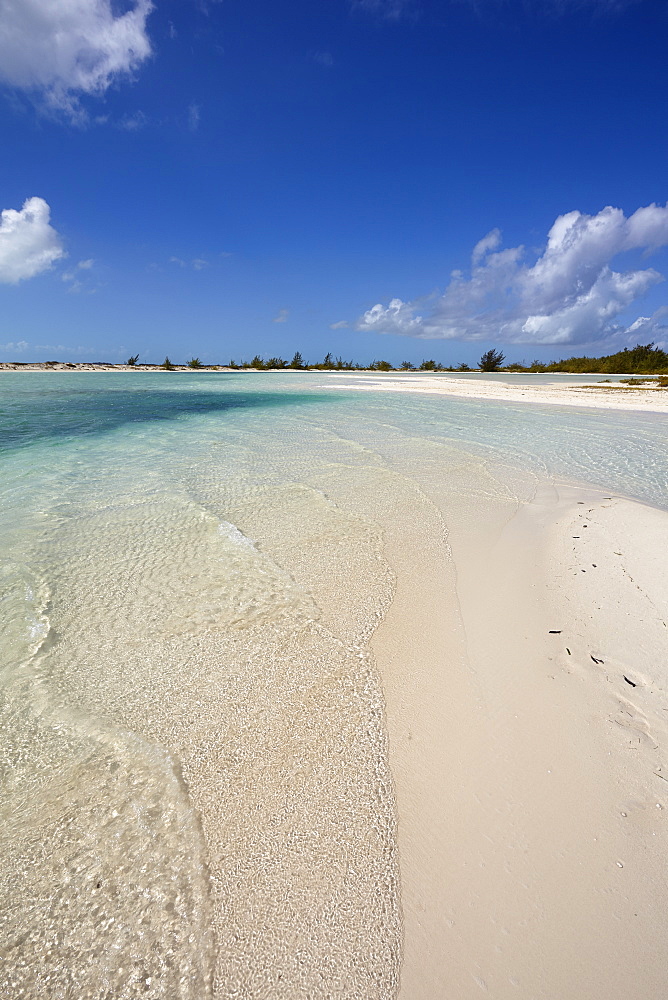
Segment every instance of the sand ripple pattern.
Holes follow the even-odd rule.
[[[33,530],[27,565],[48,565],[50,637],[30,667],[32,718],[16,720],[30,764],[17,786],[24,790],[33,782],[36,794],[24,796],[5,845],[8,983],[20,984],[24,996],[157,997],[295,997],[392,998],[397,994],[401,946],[395,811],[380,684],[366,644],[392,596],[393,579],[382,553],[382,531],[355,499],[356,489],[370,496],[396,487],[380,459],[331,442],[308,468],[301,424],[292,442],[227,431],[224,448],[211,440],[194,458],[182,434],[179,448],[140,466],[104,447],[105,475],[93,461],[87,483],[54,490],[47,511]],[[349,495],[333,487],[350,471]],[[8,698],[11,712],[22,702],[15,688]]]

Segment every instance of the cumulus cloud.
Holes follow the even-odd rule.
[[[640,316],[631,324],[625,332],[630,342],[635,343],[653,341],[665,350],[668,346],[668,307],[661,307],[650,316]]]
[[[289,309],[285,308],[281,308],[278,313],[272,320],[275,323],[283,323],[287,322],[289,315]]]
[[[472,253],[472,265],[476,266],[486,254],[493,250],[497,249],[501,242],[501,231],[496,227],[480,240],[474,247]]]
[[[592,216],[574,211],[558,217],[549,232],[545,247],[532,262],[523,246],[500,250],[501,233],[494,229],[474,246],[470,276],[455,270],[444,294],[407,303],[396,297],[386,305],[376,304],[359,319],[358,330],[407,335],[425,339],[496,340],[507,343],[550,344],[586,343],[625,332],[617,318],[663,277],[654,267],[615,271],[611,265],[616,256],[629,251],[651,251],[668,245],[668,207],[652,204],[627,217],[620,209],[609,207]]]
[[[347,321],[342,320],[337,322],[330,324],[330,329],[335,330],[348,328],[349,325]]]
[[[60,236],[50,224],[50,207],[42,198],[33,197],[26,200],[21,210],[7,209],[0,214],[0,282],[14,284],[47,270],[59,259],[65,256]]]
[[[0,20],[0,79],[11,86],[42,95],[50,108],[65,112],[74,119],[85,117],[79,105],[80,94],[101,94],[118,78],[132,73],[150,54],[151,48],[145,24],[153,6],[150,0],[133,0],[125,13],[115,13],[112,0],[2,0],[2,16]]]

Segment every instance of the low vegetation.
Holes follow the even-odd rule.
[[[535,361],[530,365],[516,364],[510,365],[504,370],[521,372],[572,373],[586,374],[595,373],[610,373],[636,375],[647,374],[668,374],[668,353],[651,343],[646,345],[639,344],[632,348],[627,348],[614,354],[598,357],[575,357],[546,364]]]
[[[492,372],[501,370],[501,366],[506,356],[501,352],[491,349],[482,355],[479,363],[481,372]]]
[[[273,356],[265,359],[257,353],[250,361],[236,362],[233,358],[226,367],[234,369],[336,371],[416,372],[466,372],[474,370],[485,372],[597,374],[615,373],[636,376],[665,376],[654,382],[655,387],[668,388],[668,353],[652,343],[625,349],[614,354],[598,357],[582,356],[546,363],[535,361],[528,365],[521,361],[504,365],[505,355],[500,351],[490,349],[481,356],[477,370],[463,362],[455,366],[449,366],[432,359],[425,359],[418,365],[406,360],[395,366],[383,359],[376,359],[365,365],[327,353],[321,362],[308,362],[298,350],[289,362],[279,356]],[[199,357],[191,357],[186,367],[218,369],[220,365],[203,365]],[[160,367],[171,371],[176,367],[167,356]],[[136,366],[139,354],[128,358],[127,365]],[[629,379],[629,385],[640,384]]]

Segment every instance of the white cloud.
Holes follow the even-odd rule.
[[[43,95],[48,107],[65,112],[74,119],[86,119],[78,101],[81,94],[101,94],[119,77],[132,73],[150,54],[151,48],[146,29],[146,20],[152,9],[151,0],[134,0],[124,13],[114,13],[113,0],[2,0],[2,16],[0,20],[0,79],[12,86]]]
[[[15,354],[24,353],[29,350],[33,353],[42,352],[48,352],[52,354],[65,354],[66,357],[86,355],[94,355],[99,353],[99,348],[92,348],[88,346],[79,346],[73,347],[61,344],[56,345],[52,344],[30,344],[23,340],[0,344],[0,352]]]
[[[9,209],[2,211],[0,218],[0,282],[14,284],[47,270],[59,259],[63,258],[65,254],[59,234],[50,224],[50,209],[46,201],[36,196],[26,200],[21,210]]]
[[[624,331],[630,344],[641,342],[645,343],[653,341],[664,350],[668,347],[668,307],[661,307],[650,317],[640,316]]]
[[[188,108],[187,117],[188,128],[192,131],[196,131],[199,125],[201,115],[200,106],[195,103],[191,103]]]
[[[25,351],[29,346],[28,342],[22,341],[12,342],[0,344],[0,351],[11,353],[20,353]]]
[[[501,241],[501,234],[500,229],[496,228],[492,230],[476,244],[472,252],[472,265],[476,266],[485,255],[491,251],[497,249]]]
[[[125,115],[115,123],[117,128],[129,132],[137,132],[146,127],[149,123],[149,119],[143,111],[137,110],[131,114]],[[107,119],[103,117],[101,120],[96,118],[96,123],[101,124],[106,124]]]
[[[65,352],[68,357],[75,355],[94,355],[99,354],[99,348],[84,346],[71,347],[66,345],[60,344],[56,345],[52,344],[36,344],[31,348],[37,352],[43,352],[60,353]]]
[[[310,55],[313,61],[326,68],[332,68],[334,64],[334,59],[331,53],[327,51],[315,51]]]
[[[176,264],[180,267],[185,268],[191,268],[199,271],[209,266],[209,262],[203,258],[196,258],[188,261],[175,256],[169,257],[169,262]]]
[[[272,322],[277,323],[283,323],[287,322],[289,315],[289,309],[283,308],[279,310],[277,315],[273,318]]]
[[[363,330],[379,330],[379,332],[390,332],[407,335],[421,336],[423,328],[423,317],[414,315],[414,306],[394,297],[386,308],[378,303],[365,313],[358,327]]]
[[[549,232],[544,250],[529,264],[524,246],[498,251],[502,235],[495,229],[475,245],[469,278],[460,271],[452,272],[450,283],[442,295],[409,303],[394,297],[387,306],[378,303],[358,320],[358,330],[400,334],[428,339],[493,340],[509,343],[548,344],[586,343],[625,332],[617,318],[654,285],[664,279],[654,268],[614,271],[611,266],[615,257],[626,251],[650,251],[668,245],[668,206],[652,205],[639,209],[627,219],[621,210],[608,207],[592,217],[576,211],[558,217]]]
[[[334,330],[348,328],[349,325],[347,321],[343,320],[330,324],[330,329]]]
[[[90,270],[95,262],[93,258],[85,260],[79,261],[72,270],[64,272],[61,277],[64,282],[67,282],[75,280],[78,270]]]
[[[83,290],[94,291],[86,287],[86,283],[80,279],[82,278],[81,272],[89,272],[95,263],[94,258],[79,261],[73,269],[64,272],[61,276],[62,281],[69,284],[68,291],[72,293],[77,293]]]

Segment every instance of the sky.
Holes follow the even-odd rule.
[[[364,363],[376,359],[472,364],[492,346],[514,362],[603,354],[640,342],[668,345],[668,2],[662,0],[152,0],[0,0],[0,360],[122,361],[138,352],[141,361],[189,360],[223,364],[259,355],[320,361],[327,352]]]

